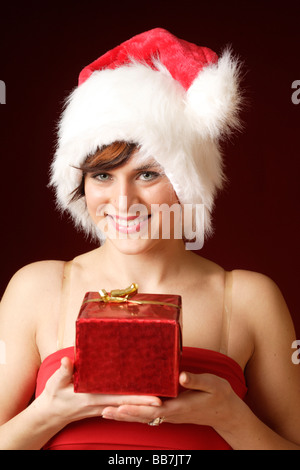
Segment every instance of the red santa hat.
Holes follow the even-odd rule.
[[[164,29],[157,28],[135,36],[102,56],[80,71],[78,87],[69,95],[59,124],[57,148],[51,169],[51,183],[55,188],[59,207],[70,212],[76,224],[89,233],[98,235],[86,209],[84,198],[70,203],[71,193],[81,183],[82,175],[78,168],[88,156],[104,145],[117,141],[135,142],[140,146],[140,155],[153,156],[163,168],[182,204],[204,205],[196,214],[196,223],[202,231],[204,210],[204,229],[207,234],[211,229],[211,216],[216,192],[222,185],[224,179],[222,160],[219,145],[220,139],[239,125],[238,114],[241,100],[238,87],[239,77],[239,68],[237,60],[233,58],[229,50],[225,51],[220,58],[211,50],[179,39]]]

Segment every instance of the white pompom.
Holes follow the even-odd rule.
[[[193,82],[187,92],[186,99],[186,116],[189,120],[191,125],[205,138],[218,139],[231,130],[239,127],[238,113],[241,102],[241,96],[239,90],[239,81],[240,69],[238,61],[232,56],[229,50],[226,50],[217,63],[208,66],[202,70]]]

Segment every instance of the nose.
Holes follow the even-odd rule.
[[[119,213],[129,213],[130,206],[139,202],[139,198],[138,191],[134,184],[130,181],[125,178],[121,178],[120,180],[116,181],[112,189],[111,200],[113,204],[117,209]]]

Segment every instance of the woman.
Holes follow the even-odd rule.
[[[238,65],[227,51],[219,60],[212,51],[178,39],[162,29],[156,29],[135,37],[101,57],[81,72],[78,88],[70,96],[60,124],[58,147],[52,167],[51,183],[55,187],[59,206],[70,213],[78,226],[102,241],[100,247],[67,263],[62,261],[44,261],[24,267],[11,280],[1,303],[0,337],[6,346],[6,364],[1,365],[0,447],[4,449],[110,449],[299,449],[300,409],[298,397],[300,386],[299,372],[291,360],[291,346],[296,336],[287,307],[277,286],[267,277],[256,273],[238,270],[227,273],[219,266],[191,252],[201,246],[204,236],[211,231],[211,214],[215,193],[221,187],[224,178],[218,142],[223,135],[238,124],[237,113],[240,103],[238,88]],[[126,287],[133,282],[138,282],[140,292],[177,294],[183,297],[183,349],[180,379],[181,391],[177,398],[162,400],[158,397],[75,394],[72,383],[74,352],[75,321],[85,292]],[[169,208],[169,232],[165,236],[163,207]]]

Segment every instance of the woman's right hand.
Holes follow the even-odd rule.
[[[162,402],[158,397],[137,395],[119,395],[80,393],[74,393],[73,376],[73,364],[70,358],[64,357],[61,361],[61,366],[47,381],[44,391],[36,400],[43,409],[44,413],[48,420],[57,423],[58,427],[63,427],[71,422],[91,417],[101,417],[103,409],[109,406],[118,406],[124,404],[161,406]]]

